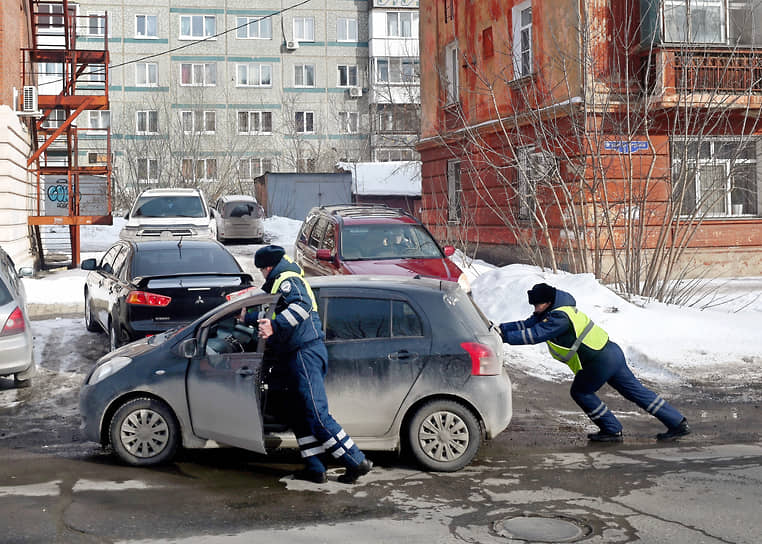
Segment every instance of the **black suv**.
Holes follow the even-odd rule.
[[[492,438],[505,429],[511,418],[511,385],[507,374],[501,337],[462,289],[452,282],[425,279],[354,276],[332,276],[310,279],[323,322],[328,358],[326,389],[332,413],[362,450],[398,450],[403,445],[427,470],[456,471],[475,457],[483,437]],[[203,447],[209,440],[262,453],[282,445],[295,446],[293,435],[285,433],[289,407],[286,383],[277,361],[271,362],[254,329],[239,322],[241,311],[269,312],[277,297],[257,290],[212,310],[184,328],[134,342],[98,360],[81,389],[80,404],[84,435],[90,440],[111,444],[115,453],[128,464],[147,465],[169,460],[178,446]]]
[[[310,210],[299,232],[295,245],[295,261],[310,275],[364,274],[373,275],[419,276],[441,279],[459,283],[466,292],[470,291],[468,280],[456,264],[448,259],[456,250],[451,246],[440,247],[431,234],[416,218],[402,210],[380,205],[357,204],[314,207]]]

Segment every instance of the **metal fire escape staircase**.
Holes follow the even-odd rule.
[[[30,48],[22,50],[24,91],[20,110],[30,113],[34,148],[27,165],[36,182],[35,201],[28,223],[33,231],[39,267],[78,266],[81,246],[80,225],[112,224],[111,179],[112,163],[109,123],[92,129],[88,123],[79,123],[83,111],[109,111],[109,76],[108,27],[106,14],[78,16],[75,5],[66,0],[28,0],[32,17],[32,43]],[[88,153],[81,157],[80,143]]]

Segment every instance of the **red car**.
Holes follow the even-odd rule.
[[[458,267],[448,259],[455,251],[453,246],[440,247],[426,228],[414,217],[402,210],[380,205],[368,205],[358,204],[315,207],[311,209],[301,228],[295,244],[295,260],[304,270],[307,275],[326,275],[345,274],[419,276],[457,282],[466,292],[470,292],[470,286],[466,277]]]

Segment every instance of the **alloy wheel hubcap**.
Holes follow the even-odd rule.
[[[167,423],[163,417],[153,410],[142,409],[130,413],[123,422],[120,429],[120,439],[122,444],[129,453],[140,458],[146,458],[158,455],[167,445],[169,438]]]
[[[428,416],[419,427],[418,436],[419,443],[422,449],[428,456],[437,461],[452,461],[463,455],[468,447],[470,440],[468,428],[464,421],[454,413],[445,411],[439,411]]]

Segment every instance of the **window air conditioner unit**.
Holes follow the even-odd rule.
[[[353,98],[358,98],[362,96],[362,88],[360,87],[350,87],[349,90],[349,96]]]
[[[286,42],[286,48],[289,50],[295,50],[299,48],[299,42],[296,40],[291,40]]]
[[[36,113],[38,110],[38,90],[36,86],[33,85],[23,86],[23,96],[22,111],[25,113]]]

